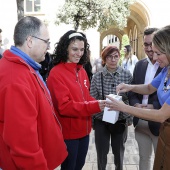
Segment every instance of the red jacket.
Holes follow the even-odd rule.
[[[91,97],[89,91],[89,81],[86,73],[82,66],[74,63],[61,63],[57,65],[51,70],[51,71],[47,81],[48,87],[51,93],[52,98],[56,112],[57,117],[58,117],[60,122],[61,122],[64,139],[75,139],[83,137],[89,134],[91,130],[91,116],[92,114],[100,112],[98,101]]]
[[[63,138],[58,120],[54,116],[53,106],[48,92],[43,83],[32,68],[22,59],[12,53],[9,50],[4,53],[4,57],[0,61],[0,164],[4,170],[13,170],[17,169],[32,170],[50,170],[54,169],[63,162],[67,155],[66,147]]]

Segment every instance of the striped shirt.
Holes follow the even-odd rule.
[[[106,65],[103,69],[103,71],[98,72],[94,74],[91,82],[90,93],[95,99],[99,100],[103,100],[102,93],[102,78],[103,80],[103,92],[104,98],[105,100],[105,96],[111,94],[116,94],[116,86],[120,84],[121,83],[131,84],[132,80],[132,76],[130,72],[131,71],[125,70],[122,67],[118,66],[117,70],[113,73],[112,73],[108,71]],[[126,121],[130,122],[128,121],[132,121],[132,118],[133,117],[126,113],[120,112],[118,121],[119,120],[126,119],[126,118],[131,119]],[[124,103],[129,104],[128,97],[127,93],[121,93],[118,95],[121,95],[124,102]],[[103,116],[103,112],[99,112],[101,113],[95,114],[95,118],[102,120]],[[100,75],[102,74],[103,76]]]

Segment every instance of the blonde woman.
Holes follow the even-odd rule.
[[[135,66],[138,61],[138,60],[137,56],[132,53],[132,49],[130,45],[126,45],[124,49],[125,54],[124,58],[122,62],[122,67],[127,70],[129,70],[132,75],[133,75],[133,71]]]
[[[153,170],[168,170],[170,166],[170,160],[169,162],[170,152],[170,97],[170,45],[169,47],[170,41],[170,25],[164,27],[158,31],[154,34],[153,39],[152,47],[154,52],[154,56],[153,59],[157,61],[162,69],[162,70],[158,76],[154,78],[152,82],[148,84],[132,85],[125,84],[123,83],[117,86],[117,92],[122,93],[126,92],[131,91],[141,94],[151,94],[156,91],[157,91],[159,101],[161,105],[161,108],[157,110],[151,109],[146,109],[138,108],[126,105],[122,102],[119,102],[113,99],[108,96],[108,98],[112,100],[112,102],[107,102],[106,106],[110,108],[110,110],[114,110],[125,111],[130,114],[134,116],[139,117],[143,119],[151,120],[156,122],[160,122],[162,123],[159,136],[157,148],[155,157],[154,166]]]

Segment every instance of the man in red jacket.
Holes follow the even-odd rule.
[[[30,170],[53,170],[64,161],[67,155],[67,152],[61,131],[60,123],[55,115],[50,95],[45,83],[39,73],[41,66],[39,63],[45,59],[45,55],[50,46],[48,29],[38,18],[28,16],[21,19],[15,27],[14,36],[14,42],[15,46],[13,46],[8,50],[4,52],[4,55],[0,62],[0,136],[0,167],[4,170],[15,170],[19,169]]]

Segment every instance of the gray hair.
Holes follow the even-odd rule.
[[[14,32],[14,42],[15,46],[22,46],[26,40],[28,36],[33,36],[31,35],[38,36],[40,33],[40,28],[42,25],[43,24],[42,21],[35,17],[31,16],[26,16],[28,17],[23,17],[23,18],[19,20],[15,27]]]

